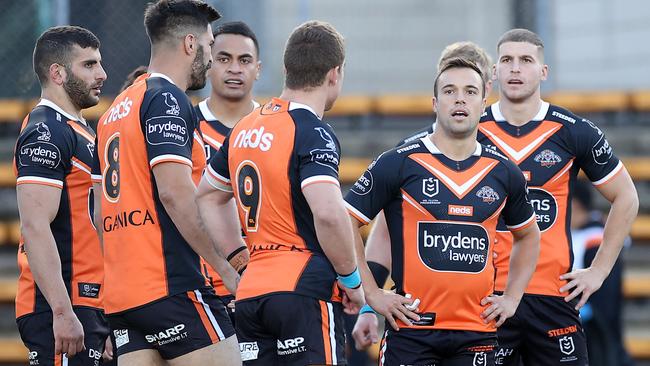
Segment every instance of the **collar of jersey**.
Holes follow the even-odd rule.
[[[160,73],[153,72],[155,73],[151,73],[149,77],[151,78],[153,77],[157,77],[162,78],[166,80],[175,85],[176,85],[172,79],[168,76],[164,74]]]
[[[206,120],[207,121],[217,121],[218,119],[214,115],[209,108],[207,104],[207,98],[200,102],[199,103],[199,108],[201,112]],[[261,105],[254,100],[252,102],[253,106],[253,110],[257,108]]]
[[[312,113],[320,120],[323,119],[309,106],[301,103],[293,102],[289,102],[289,106],[288,110],[291,111],[297,109],[305,109],[311,112]]]
[[[541,121],[544,119],[548,112],[550,105],[548,102],[542,101],[540,108],[538,112],[530,121]],[[498,101],[490,106],[495,122],[496,121],[507,121],[501,112],[499,103]]]
[[[43,98],[41,98],[41,99],[37,105],[38,106],[45,106],[53,109],[64,116],[68,119],[71,120],[78,121],[86,125],[86,121],[77,117],[75,117],[70,114],[66,112],[60,107],[56,104],[50,100]]]
[[[420,139],[422,142],[432,154],[440,154],[444,155],[431,140],[429,137],[431,135],[428,135]],[[480,156],[482,151],[482,147],[480,143],[476,142],[476,148],[474,152],[471,154],[474,156]]]

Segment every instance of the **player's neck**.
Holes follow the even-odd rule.
[[[536,94],[521,102],[510,100],[502,95],[499,100],[499,108],[501,113],[509,124],[516,126],[521,126],[529,122],[536,116],[540,109],[542,104],[542,100],[538,92]]]
[[[212,92],[210,96],[207,100],[207,105],[209,109],[216,118],[219,121],[224,125],[230,128],[234,127],[235,124],[254,109],[254,104],[250,93],[245,97],[239,100],[234,101],[220,97]]]
[[[285,88],[279,98],[291,102],[304,104],[312,108],[319,118],[322,118],[324,113],[327,96],[327,91],[323,88],[315,88],[309,91],[289,89]]]
[[[189,84],[189,73],[184,67],[180,66],[175,58],[168,55],[163,55],[167,57],[161,57],[157,55],[152,55],[148,68],[148,73],[160,73],[170,78],[177,87],[184,91],[186,91]]]
[[[463,161],[470,157],[476,151],[476,130],[469,136],[460,138],[458,137],[451,136],[442,128],[437,128],[432,134],[428,136],[437,148],[447,157],[456,161]]]
[[[55,88],[49,87],[42,89],[41,98],[49,100],[55,104],[59,107],[65,112],[71,115],[76,117],[80,120],[84,120],[80,109],[78,109],[71,101],[69,96],[62,87]]]

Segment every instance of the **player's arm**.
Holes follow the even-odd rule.
[[[196,200],[201,218],[205,228],[211,240],[219,246],[227,254],[226,258],[230,264],[237,272],[242,273],[246,267],[250,258],[249,252],[241,236],[241,230],[237,212],[236,204],[229,186],[220,185],[214,180],[210,178],[210,174],[206,172],[202,178],[198,188],[197,196]]]
[[[325,254],[340,277],[358,276],[357,259],[352,241],[352,233],[350,229],[350,222],[343,201],[339,186],[328,181],[313,183],[303,186],[302,191],[313,215],[315,231],[320,244]],[[360,281],[357,278],[351,286],[344,281],[340,281],[348,297],[359,307],[365,303]]]
[[[94,205],[93,220],[97,234],[99,239],[100,245],[102,252],[104,251],[103,238],[103,224],[101,214],[102,194],[102,190],[101,181],[99,182],[93,182],[93,199]]]
[[[53,234],[50,228],[50,224],[55,218],[59,208],[61,193],[61,188],[38,184],[19,184],[16,188],[22,235],[24,239],[24,248],[28,256],[30,270],[39,289],[43,294],[51,308],[53,313],[53,329],[55,340],[55,354],[67,353],[70,357],[85,349],[83,341],[84,335],[82,326],[74,312],[67,290],[62,277],[61,262]]]
[[[225,259],[228,253],[219,250],[209,238],[207,231],[200,218],[196,200],[196,187],[191,178],[191,167],[182,163],[170,162],[164,162],[155,165],[152,170],[155,178],[160,201],[183,237],[198,255],[202,257],[217,271],[222,278],[229,291],[235,292],[239,276],[234,269]]]
[[[390,273],[391,263],[391,250],[390,237],[385,216],[383,211],[376,216],[372,227],[366,241],[365,253],[368,266],[376,283],[380,288],[384,287]]]
[[[589,268],[576,270],[563,275],[559,278],[570,281],[561,288],[559,292],[571,292],[564,298],[567,302],[582,294],[575,309],[580,309],[594,292],[598,290],[609,274],[617,259],[626,238],[629,234],[632,224],[637,215],[639,204],[637,192],[633,182],[626,169],[621,166],[621,171],[604,184],[595,186],[598,190],[611,204],[603,235],[603,241],[594,259]]]

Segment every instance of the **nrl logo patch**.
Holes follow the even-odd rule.
[[[432,178],[427,178],[422,180],[422,191],[424,195],[431,198],[437,195],[438,193],[439,183],[438,179]]]

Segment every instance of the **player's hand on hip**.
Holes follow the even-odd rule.
[[[362,351],[368,348],[372,344],[377,343],[379,339],[377,330],[378,326],[378,322],[377,315],[371,312],[367,312],[359,315],[353,329],[352,333],[355,343],[355,347],[358,351]]]
[[[393,329],[397,331],[400,330],[395,319],[398,319],[408,326],[412,325],[411,319],[417,321],[421,319],[414,311],[418,310],[412,305],[420,300],[405,297],[398,294],[381,289],[377,289],[371,293],[367,294],[367,302],[372,308],[376,312],[384,316]]]
[[[228,266],[223,272],[225,273],[219,273],[226,288],[231,294],[236,294],[236,292],[240,278],[239,274],[232,267]]]
[[[582,294],[580,300],[574,309],[578,310],[584,305],[592,294],[600,288],[607,275],[607,274],[596,268],[591,267],[586,269],[578,269],[560,276],[561,281],[562,280],[570,281],[559,289],[560,293],[571,292],[563,298],[567,303]]]
[[[84,341],[84,331],[81,323],[73,311],[71,309],[57,314],[53,314],[53,330],[55,341],[55,356],[63,353],[70,357],[74,356],[77,353],[85,350]]]
[[[348,313],[351,311],[354,313],[358,312],[358,309],[365,304],[365,298],[363,290],[363,285],[355,288],[348,288],[344,286],[339,282],[339,286],[344,292],[344,305],[346,309],[350,310],[345,312]]]
[[[481,313],[481,317],[486,324],[494,320],[496,322],[495,326],[498,327],[502,325],[506,320],[514,315],[519,304],[519,301],[513,297],[503,294],[505,295],[490,295],[481,300],[481,305],[484,306],[491,304]]]

